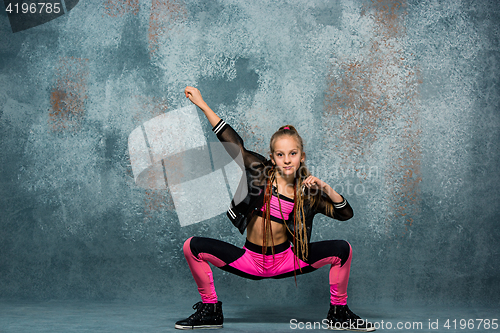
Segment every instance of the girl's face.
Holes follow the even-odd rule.
[[[303,162],[305,158],[305,153],[300,150],[299,144],[296,139],[291,136],[287,135],[283,135],[275,141],[274,146],[274,152],[271,156],[271,160],[273,161],[281,175],[287,177],[294,176],[296,171],[298,171],[301,162]]]

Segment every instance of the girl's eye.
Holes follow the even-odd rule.
[[[296,155],[296,152],[292,152],[292,155]]]

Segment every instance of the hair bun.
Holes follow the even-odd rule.
[[[279,131],[288,131],[297,132],[297,131],[294,126],[290,125],[285,125],[281,127],[280,126]]]

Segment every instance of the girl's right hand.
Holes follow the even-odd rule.
[[[199,107],[204,103],[203,99],[199,90],[198,89],[193,87],[188,86],[185,88],[185,92],[186,98],[189,98],[191,102]]]
[[[199,90],[196,88],[189,86],[185,88],[185,96],[190,99],[190,101],[201,109],[209,121],[212,126],[214,127],[219,123],[221,119],[216,115],[204,101]]]

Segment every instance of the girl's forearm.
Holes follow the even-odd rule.
[[[333,202],[334,203],[342,203],[344,199],[343,197],[334,190],[328,185],[322,190],[330,197],[330,198]]]
[[[222,119],[207,105],[204,101],[197,106],[202,110],[205,115],[212,126],[213,127],[218,124],[217,123]]]
[[[197,106],[202,110],[209,121],[214,128],[221,119],[211,110],[211,109],[206,103],[203,99],[199,90],[196,88],[189,86],[188,85],[185,89],[185,94],[186,98],[189,98],[191,102]]]

